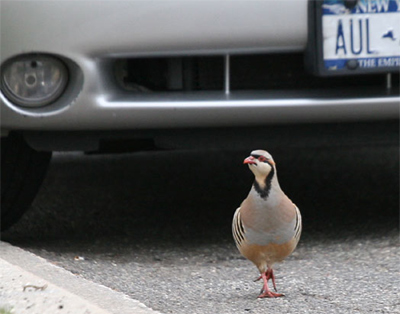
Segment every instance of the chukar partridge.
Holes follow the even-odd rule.
[[[232,226],[233,236],[237,247],[241,254],[255,264],[259,270],[261,275],[257,280],[263,279],[264,283],[260,293],[259,298],[268,297],[279,297],[284,295],[270,291],[268,286],[268,282],[271,278],[275,291],[277,291],[274,277],[273,266],[276,262],[280,262],[294,251],[300,238],[302,227],[302,221],[300,211],[285,194],[282,190],[278,182],[275,162],[270,154],[263,150],[254,150],[244,161],[255,175],[255,179],[251,189],[247,197],[236,211],[234,215]]]

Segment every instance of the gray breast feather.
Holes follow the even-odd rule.
[[[287,223],[275,219],[275,224],[271,224],[271,220],[269,221],[269,225],[267,229],[260,225],[256,228],[245,227],[242,222],[239,207],[235,212],[232,224],[232,231],[235,242],[238,248],[245,242],[249,244],[266,245],[272,243],[279,244],[283,244],[295,238],[298,243],[302,229],[302,218],[299,210],[296,206],[296,213],[295,217],[292,221]]]
[[[267,230],[255,229],[246,226],[246,239],[249,244],[266,245],[273,243],[278,244],[283,244],[291,240],[296,234],[296,227],[298,228],[299,219],[296,214],[296,219],[293,219],[290,223],[280,222],[278,227],[272,227]]]

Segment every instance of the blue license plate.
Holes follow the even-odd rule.
[[[323,75],[348,74],[375,73],[399,71],[400,67],[400,0],[362,0],[356,1],[334,0],[315,1],[314,22],[314,30],[316,38],[314,43],[316,52],[318,72]]]

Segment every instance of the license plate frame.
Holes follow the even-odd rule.
[[[399,49],[394,56],[384,56],[385,52],[372,50],[373,43],[369,42],[371,35],[371,17],[377,26],[379,23],[379,19],[389,16],[384,14],[396,14],[395,17],[400,19],[400,11],[380,13],[368,12],[366,13],[361,10],[373,10],[377,3],[389,3],[389,10],[399,9],[400,5],[400,1],[396,0],[369,0],[349,1],[341,0],[309,0],[308,35],[308,43],[306,53],[306,64],[310,71],[319,76],[357,75],[362,74],[385,73],[399,72],[400,68],[400,27],[394,27],[391,34],[392,38],[388,37],[382,39],[393,40],[397,44]],[[344,42],[349,42],[350,36],[354,36],[351,42],[351,52],[343,58],[336,56],[332,59],[328,58],[332,56],[332,51],[329,51],[329,47],[332,48],[332,25],[328,28],[327,23],[335,23],[335,20],[337,24],[336,37],[336,53],[343,54],[347,47],[342,47]],[[347,33],[343,32],[343,23],[351,23],[354,25],[353,34],[349,33],[350,26],[347,24]],[[368,52],[375,53],[367,58],[362,58],[363,54],[362,48]],[[359,46],[352,41],[358,34]],[[352,52],[359,52],[360,57],[355,56]],[[342,22],[342,33],[340,33],[339,26]],[[353,8],[349,7],[351,3],[356,4]],[[374,37],[376,43],[382,43]],[[379,7],[383,10],[387,7]]]

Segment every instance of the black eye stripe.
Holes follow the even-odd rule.
[[[257,159],[258,159],[261,157],[267,158],[262,162],[267,163],[271,165],[269,161],[270,159],[262,155],[252,154],[251,155],[251,156]]]

